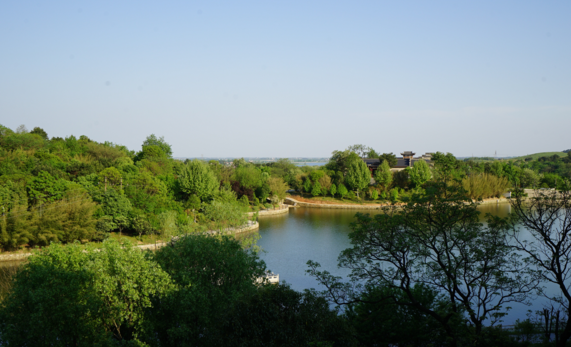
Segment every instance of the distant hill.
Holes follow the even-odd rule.
[[[541,157],[549,157],[555,155],[557,155],[561,157],[567,156],[567,154],[563,152],[540,152],[542,153],[537,153],[519,157],[513,159],[522,159],[531,158],[534,160],[536,160]]]

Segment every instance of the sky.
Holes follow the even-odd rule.
[[[513,156],[571,148],[571,1],[562,1],[284,1],[7,1],[0,2],[0,124],[15,130],[22,123],[30,130],[38,125],[51,136],[85,135],[99,142],[110,141],[138,151],[148,134],[162,135],[171,146],[175,157],[326,157],[353,144],[364,144],[380,152],[450,152],[457,156]]]

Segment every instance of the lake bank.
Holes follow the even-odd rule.
[[[34,254],[34,252],[23,252],[7,252],[0,254],[0,262],[3,263],[13,262],[15,263],[23,261]],[[255,231],[259,229],[259,223],[256,221],[250,221],[245,225],[238,228],[231,228],[223,231],[237,234],[250,232]],[[134,246],[142,250],[154,250],[165,246],[171,242],[171,241],[166,242],[161,240],[157,240],[152,243],[141,244]],[[209,231],[209,233],[218,233],[218,231]]]
[[[320,208],[324,209],[328,209],[367,210],[377,210],[386,207],[395,205],[396,206],[403,206],[407,203],[399,203],[391,204],[393,203],[373,204],[360,204],[356,203],[352,204],[339,204],[332,201],[320,201],[318,200],[314,202],[302,201],[298,198],[290,197],[285,198],[287,204],[288,203],[295,207]],[[509,203],[508,199],[504,197],[500,198],[496,198],[484,199],[478,203],[481,205],[486,204],[492,204]]]

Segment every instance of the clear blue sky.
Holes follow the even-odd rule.
[[[154,133],[173,145],[174,156],[329,156],[332,151],[360,142],[381,152],[444,151],[460,156],[518,155],[571,148],[571,1],[425,1],[89,1],[0,1],[0,123],[14,129],[21,124],[43,127],[50,136],[86,135],[96,141],[113,141],[137,150],[147,135]]]

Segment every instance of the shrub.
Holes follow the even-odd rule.
[[[319,182],[315,182],[313,185],[311,192],[311,193],[313,196],[317,196],[321,194],[321,186]]]
[[[347,194],[347,198],[351,200],[355,200],[356,198],[356,196],[354,192],[353,191],[349,191]]]
[[[480,199],[494,197],[500,197],[507,189],[509,185],[509,180],[505,177],[498,177],[491,174],[481,173],[483,174],[470,175],[462,180],[462,186],[466,191],[468,196],[473,199]]]
[[[399,197],[399,195],[398,188],[394,188],[390,190],[390,200],[393,202],[397,202]]]
[[[330,191],[329,191],[332,197],[334,197],[337,192],[337,188],[335,184],[332,184],[330,188]]]
[[[341,198],[343,199],[348,193],[348,191],[344,184],[340,184],[337,191]]]
[[[245,195],[243,195],[239,200],[240,203],[245,206],[249,206],[249,204],[250,204],[247,196]]]
[[[378,198],[378,191],[376,190],[372,190],[371,193],[371,197],[373,200],[377,200]]]

